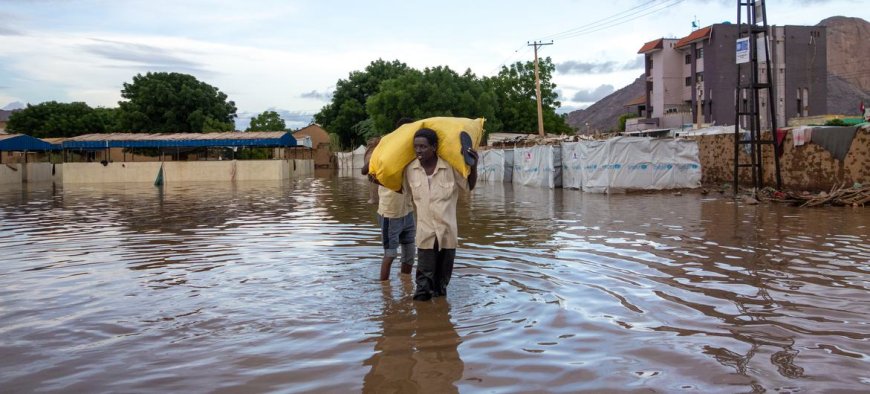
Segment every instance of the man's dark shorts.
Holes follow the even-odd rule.
[[[382,240],[386,257],[398,257],[398,248],[402,245],[413,244],[415,241],[415,221],[413,212],[401,218],[388,218],[378,215],[378,221],[381,227],[382,233]]]

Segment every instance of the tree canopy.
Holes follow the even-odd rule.
[[[366,110],[366,102],[369,97],[379,92],[381,83],[388,80],[396,78],[411,70],[406,64],[396,60],[389,62],[379,59],[369,64],[363,71],[354,71],[350,73],[347,79],[341,79],[337,82],[331,103],[323,107],[314,117],[315,121],[331,133],[337,135],[341,146],[348,147],[364,144],[365,136],[353,131],[365,129],[365,125],[359,124],[370,117]]]
[[[245,131],[283,131],[287,128],[285,122],[276,111],[266,111],[252,118],[249,126]]]
[[[54,101],[50,101],[34,105],[29,105],[22,110],[13,112],[10,116],[7,128],[9,132],[24,133],[38,138],[55,137],[71,137],[84,134],[101,133],[112,130],[116,126],[117,110],[108,108],[92,108],[83,102],[61,103]]]
[[[315,115],[315,121],[337,137],[342,147],[347,148],[362,144],[369,138],[385,134],[393,130],[395,120],[404,117],[418,119],[435,116],[482,117],[487,119],[486,127],[488,131],[536,132],[537,128],[537,114],[533,62],[519,62],[502,68],[497,76],[479,78],[469,70],[461,75],[445,66],[416,70],[396,60],[388,62],[379,59],[371,63],[365,70],[352,72],[347,80],[339,80],[331,102]],[[556,66],[549,57],[539,61],[545,131],[559,133],[572,131],[563,118],[554,111],[560,106],[551,78]]]
[[[138,74],[133,77],[132,83],[124,83],[121,95],[126,101],[120,102],[119,124],[122,129],[133,132],[192,132],[229,131],[234,129],[234,120],[237,110],[233,101],[227,101],[227,95],[211,85],[199,81],[193,76],[179,73],[149,72],[144,75]]]

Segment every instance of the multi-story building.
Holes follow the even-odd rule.
[[[746,99],[746,92],[738,93],[736,56],[737,25],[723,23],[699,29],[680,39],[660,39],[646,43],[639,52],[646,58],[647,96],[646,124],[654,127],[671,128],[688,123],[703,123],[721,125],[733,125],[735,121],[735,106],[737,94]],[[825,28],[820,26],[772,26],[769,33],[771,69],[776,76],[774,81],[777,119],[777,125],[785,125],[786,120],[798,116],[812,116],[826,113],[827,79]],[[769,127],[766,91],[762,91],[760,105],[763,129]],[[766,65],[759,63],[759,82],[767,82]],[[742,66],[740,80],[746,83],[750,69]],[[763,47],[759,44],[759,61],[764,61]]]

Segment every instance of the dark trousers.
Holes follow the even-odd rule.
[[[416,276],[416,289],[414,297],[415,300],[428,300],[433,297],[446,296],[447,292],[446,288],[449,283],[451,277],[454,264],[456,249],[439,249],[437,240],[433,249],[418,249],[418,256]]]

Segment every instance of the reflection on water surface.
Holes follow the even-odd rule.
[[[870,390],[868,311],[870,307],[870,215],[863,209],[800,209],[776,205],[745,206],[720,196],[654,194],[600,195],[483,183],[460,203],[460,247],[449,297],[432,303],[411,302],[412,282],[394,272],[391,282],[377,282],[381,245],[365,180],[327,176],[276,183],[82,186],[62,188],[49,185],[0,188],[0,323],[0,385],[5,391],[124,392],[159,391],[423,392],[482,391],[700,391],[705,392]]]

